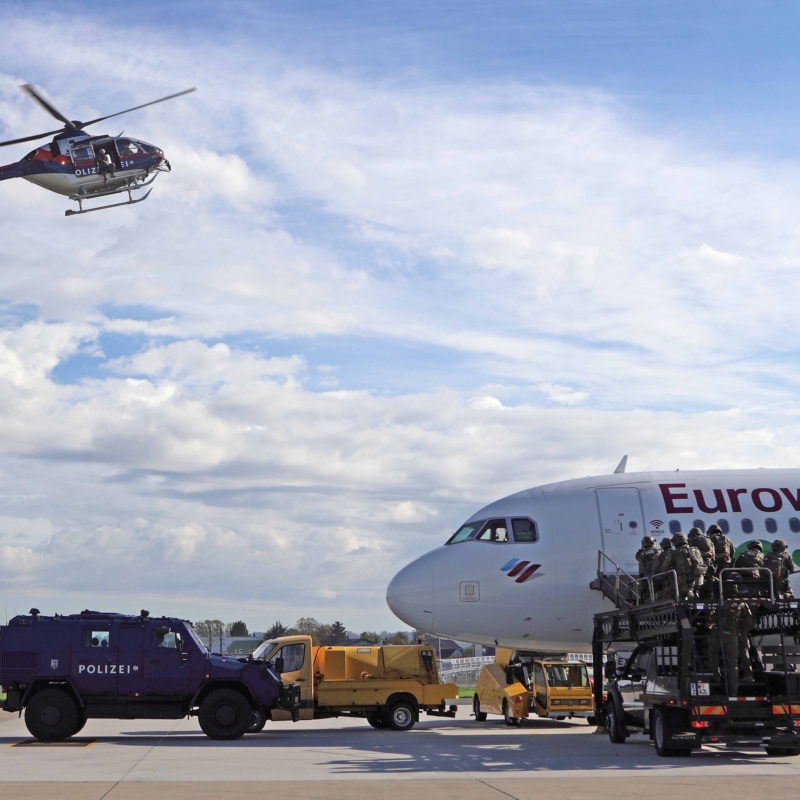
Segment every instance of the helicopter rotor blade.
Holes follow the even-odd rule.
[[[75,130],[77,127],[74,122],[68,119],[51,104],[30,84],[24,84],[19,88],[26,93],[37,102],[49,113],[55,118],[64,123],[66,128]]]
[[[63,128],[57,130],[35,135],[2,142],[0,142],[0,147],[37,140],[43,138],[63,132]]]
[[[196,91],[196,87],[191,88],[141,105],[105,116],[86,122],[82,122],[80,127],[84,128],[90,125],[124,114],[171,99]]]

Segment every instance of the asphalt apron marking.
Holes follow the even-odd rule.
[[[8,745],[8,747],[86,747],[92,747],[96,742],[96,740],[80,739],[72,739],[63,741],[51,742],[43,742],[31,739],[32,740],[25,740]]]

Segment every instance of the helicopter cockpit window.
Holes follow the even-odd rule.
[[[38,148],[34,150],[25,155],[21,160],[21,162],[23,162],[31,160],[36,156],[39,151],[39,148]]]
[[[92,146],[83,146],[85,147],[73,148],[72,153],[73,162],[91,162],[95,160],[94,151]]]
[[[140,146],[130,140],[121,139],[117,141],[117,145],[118,151],[121,157],[137,155],[143,152]]]

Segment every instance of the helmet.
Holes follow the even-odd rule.
[[[685,534],[681,532],[678,532],[672,535],[672,542],[673,546],[687,545],[687,539]]]
[[[647,535],[642,538],[642,547],[652,547],[656,546],[656,541],[654,537]]]
[[[670,537],[664,537],[661,541],[660,545],[662,549],[672,549],[672,541]]]
[[[702,530],[698,527],[694,527],[690,529],[688,536],[690,540],[691,539],[697,537],[703,537],[704,535]]]
[[[775,540],[772,544],[772,552],[778,552],[786,550],[789,546],[785,540],[779,538]]]
[[[101,148],[97,151],[101,154],[105,154],[105,149],[103,148]]]
[[[721,528],[718,524],[713,524],[708,528],[707,533],[709,536],[716,533],[722,534],[723,532]]]
[[[747,544],[747,549],[752,550],[754,549],[763,552],[763,548],[762,544],[760,540],[753,540]]]

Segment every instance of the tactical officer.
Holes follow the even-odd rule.
[[[643,537],[641,542],[642,546],[636,553],[636,559],[639,565],[639,578],[652,578],[656,571],[660,556],[660,551],[655,539],[651,536],[647,535]],[[648,582],[644,582],[642,589],[642,600],[646,601],[650,599]]]
[[[753,540],[747,544],[747,548],[740,555],[736,560],[735,565],[736,568],[760,568],[764,566],[763,546],[759,540]]]
[[[730,538],[725,535],[718,524],[712,524],[708,529],[708,536],[714,547],[717,564],[723,563],[728,567],[732,567],[735,559],[735,546]],[[717,570],[725,568],[724,565]]]
[[[788,545],[784,539],[776,539],[772,544],[771,552],[764,556],[764,566],[772,572],[775,595],[786,599],[793,598],[793,593],[789,583],[789,575],[795,571],[795,565],[791,556],[788,552]]]
[[[752,681],[753,677],[749,651],[749,633],[755,626],[755,618],[748,604],[741,601],[734,600],[722,603],[718,608],[712,608],[709,614],[709,655],[710,665],[715,681],[721,681],[720,654],[727,679],[727,688],[729,695],[735,697],[738,693],[740,674],[747,681]],[[729,585],[735,583],[733,579],[725,581],[725,588],[729,590]]]
[[[696,548],[690,547],[685,534],[678,532],[672,536],[672,549],[668,551],[665,560],[659,565],[661,574],[673,570],[677,573],[678,585],[678,591],[680,599],[694,599],[694,586],[698,578],[705,574],[705,567],[700,553]]]
[[[688,539],[689,545],[694,548],[699,552],[705,567],[705,574],[698,577],[695,588],[701,596],[710,598],[713,590],[713,579],[715,575],[714,549],[712,544],[699,527],[693,527],[689,532]]]
[[[105,184],[108,185],[109,177],[113,178],[115,175],[115,165],[111,156],[104,148],[99,148],[98,153],[97,162],[99,171],[104,177]]]

